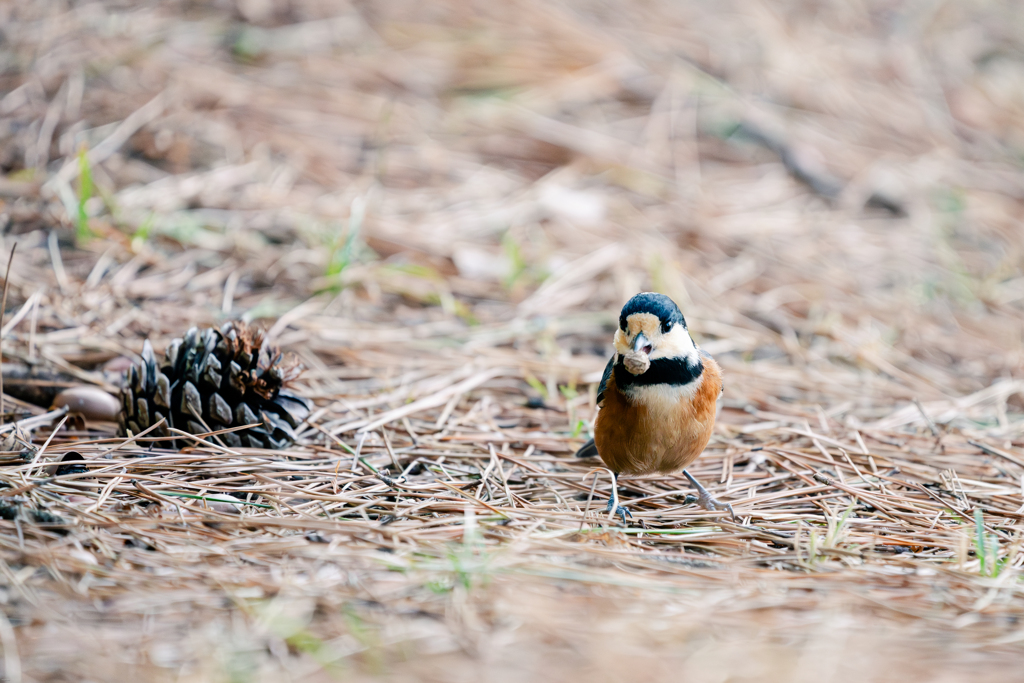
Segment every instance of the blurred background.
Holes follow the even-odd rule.
[[[811,0],[688,2],[678,0],[546,2],[255,0],[79,3],[22,0],[0,4],[0,214],[5,254],[17,242],[7,311],[32,310],[33,333],[74,327],[76,337],[50,337],[38,352],[89,372],[151,339],[158,350],[189,326],[241,318],[259,323],[306,362],[310,397],[378,391],[409,368],[456,369],[472,362],[523,366],[522,395],[563,408],[543,425],[567,433],[592,416],[592,387],[605,363],[618,309],[637,290],[660,290],[678,301],[696,338],[726,369],[724,425],[822,415],[849,428],[926,429],[925,410],[944,427],[979,430],[1010,450],[1024,445],[1024,4],[1010,0]],[[512,672],[515,662],[564,681],[581,672],[614,671],[647,646],[632,641],[612,650],[628,658],[588,669],[552,669],[540,637],[528,656],[460,640],[468,659],[444,659],[431,670],[438,680],[461,680],[506,669],[476,668],[487,649]],[[647,620],[642,609],[627,618],[629,601],[578,608],[609,628],[576,635],[581,661],[599,662],[616,629]],[[745,680],[750,671],[713,664],[748,646],[728,639],[673,655],[699,680]],[[763,661],[779,680],[797,680],[813,658],[833,656],[832,675],[850,662],[818,642],[811,650],[772,650]],[[519,603],[515,619],[556,625],[546,588]],[[71,662],[81,651],[64,642],[46,657],[52,662]],[[38,351],[24,332],[8,343],[30,355]]]
[[[952,396],[981,389],[1021,367],[1024,110],[1024,16],[1013,2],[553,3],[354,3],[242,0],[236,3],[13,3],[4,5],[0,112],[5,234],[41,243],[56,226],[65,245],[81,227],[130,247],[115,253],[102,241],[86,248],[106,255],[105,272],[132,261],[135,273],[174,272],[163,295],[186,291],[190,306],[120,321],[122,335],[176,334],[186,322],[229,315],[273,319],[320,292],[344,290],[334,305],[344,320],[393,321],[428,332],[430,323],[460,319],[468,326],[542,319],[588,337],[594,322],[566,322],[585,312],[612,313],[639,289],[657,289],[677,298],[700,338],[720,353],[799,364],[866,368],[891,380],[871,399]],[[92,273],[97,259],[78,250],[65,256],[64,269]],[[568,352],[604,355],[608,343],[579,340]],[[126,299],[155,293],[132,281]],[[85,163],[91,187],[84,201],[79,170]],[[866,409],[871,386],[850,399]]]

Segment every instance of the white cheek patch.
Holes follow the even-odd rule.
[[[698,356],[698,352],[692,339],[684,326],[676,324],[665,334],[661,335],[651,356],[651,360],[662,358],[685,358],[693,365]]]
[[[627,336],[621,329],[617,329],[614,336],[613,342],[616,352],[621,355],[624,355],[628,353],[632,350],[630,345],[629,345]]]

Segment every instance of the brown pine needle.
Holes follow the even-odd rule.
[[[151,3],[152,9],[21,0],[2,15],[0,227],[12,242],[0,303],[0,409],[29,415],[0,425],[0,632],[5,676],[30,680],[669,680],[1017,680],[1024,636],[1024,415],[1022,250],[1024,107],[1019,2],[959,3],[520,2],[510,3],[285,2]],[[722,364],[726,387],[711,444],[688,470],[743,518],[742,525],[686,502],[692,486],[680,473],[618,478],[619,502],[634,515],[625,523],[602,512],[613,492],[600,460],[572,457],[594,428],[595,400],[623,301],[638,290],[661,290],[680,303],[696,342]],[[121,439],[116,423],[47,408],[64,385],[32,374],[41,366],[112,393],[146,338],[160,351],[193,326],[221,325],[236,314],[268,331],[308,369],[292,388],[317,404],[307,419],[283,415],[297,439],[282,451],[243,447],[201,409],[205,434],[189,434],[155,403],[142,433]],[[87,222],[95,237],[61,252],[57,231]],[[14,257],[28,301],[9,291]],[[231,376],[213,363],[194,382]],[[8,294],[21,306],[6,319]],[[89,155],[67,154],[85,140]]]

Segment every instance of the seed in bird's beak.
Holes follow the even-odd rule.
[[[628,371],[634,375],[641,375],[649,369],[650,365],[650,360],[647,354],[642,352],[631,351],[623,356],[623,364]]]

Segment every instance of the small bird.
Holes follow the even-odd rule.
[[[613,341],[615,350],[604,371],[597,394],[598,413],[593,437],[576,453],[577,457],[599,456],[613,473],[612,495],[607,510],[621,516],[624,524],[628,511],[618,505],[617,482],[619,474],[639,475],[682,471],[698,492],[698,497],[687,496],[685,503],[696,502],[709,511],[726,509],[735,517],[731,505],[718,502],[685,468],[699,456],[709,442],[715,422],[717,402],[723,391],[721,369],[713,358],[694,343],[678,306],[666,295],[646,292],[635,295],[622,308]]]

